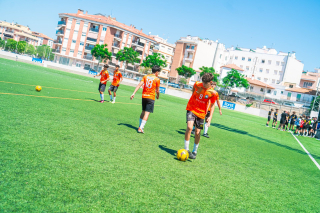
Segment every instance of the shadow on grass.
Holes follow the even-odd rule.
[[[96,102],[100,102],[100,100],[93,99],[87,98],[85,99],[91,100]],[[106,100],[105,100],[104,102],[111,102]]]
[[[180,134],[185,135],[185,133],[186,129],[179,129],[181,130],[176,130],[176,132]],[[190,137],[193,137],[194,139],[194,135],[192,133]]]
[[[302,151],[298,149],[293,148],[289,146],[278,143],[255,135],[249,134],[248,133],[248,132],[240,130],[233,128],[228,127],[220,124],[213,123],[211,125],[220,129],[222,129],[227,131],[234,132],[240,134],[246,135],[250,137],[255,138],[262,141],[266,142],[270,144],[273,144],[280,147],[287,149],[291,151],[294,151],[300,154],[307,155],[309,155],[303,151]],[[320,157],[311,153],[310,154],[316,159],[320,159]]]
[[[159,148],[164,151],[175,157],[174,159],[179,161],[176,156],[177,150],[174,150],[167,147],[163,145],[159,145]],[[192,162],[192,161],[188,159],[187,161]]]
[[[120,123],[117,125],[121,125],[126,126],[137,131],[138,129],[138,127],[136,127],[130,124],[124,123]]]

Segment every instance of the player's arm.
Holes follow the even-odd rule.
[[[156,87],[156,94],[157,94],[156,98],[159,99],[160,92],[158,91],[160,91],[159,88],[161,87]]]
[[[221,105],[218,97],[216,101],[219,109],[220,116],[221,114],[222,116]]]
[[[98,75],[94,75],[94,77],[99,76],[100,76],[100,73],[96,74]]]
[[[210,107],[211,111],[210,109],[210,114],[208,118],[206,120],[207,125],[209,128],[211,121],[212,117],[214,112],[215,106],[214,102],[213,105],[212,103]]]
[[[144,83],[142,80],[137,86],[134,91],[130,98],[132,100],[133,99],[135,94]]]

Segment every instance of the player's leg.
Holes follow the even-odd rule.
[[[106,85],[105,84],[101,84],[100,82],[99,86],[99,90],[101,101],[99,102],[103,103],[104,101],[104,93]]]
[[[113,99],[112,103],[115,103],[116,97],[116,92],[118,87],[114,87],[113,92]]]
[[[266,126],[269,127],[269,123],[271,118],[272,117],[268,116],[268,120],[267,121]]]
[[[112,96],[111,91],[113,91],[113,85],[110,85],[109,89],[108,90],[109,95],[110,99],[110,102],[114,101],[113,100]]]
[[[196,159],[197,154],[197,150],[199,146],[200,138],[200,133],[203,128],[204,123],[204,119],[202,119],[198,117],[196,117],[195,122],[195,134],[194,147],[192,152],[191,155],[189,153],[189,158],[194,159]]]
[[[184,148],[188,151],[190,159],[191,158],[193,157],[191,152],[189,150],[189,145],[191,134],[192,129],[193,129],[196,116],[190,111],[187,111],[186,114],[186,120],[187,126],[185,134]]]
[[[142,98],[142,112],[140,116],[141,122],[139,127],[138,132],[143,133],[145,132],[143,130],[146,123],[151,112],[152,113],[153,113],[154,107],[154,100],[150,99]]]

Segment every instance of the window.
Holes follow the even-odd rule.
[[[261,68],[260,67],[259,72],[263,72],[263,68]]]
[[[188,45],[187,44],[186,49],[189,49],[191,47]]]
[[[74,53],[74,50],[70,50],[70,53]]]
[[[66,48],[62,48],[62,51],[66,51]]]
[[[225,60],[227,60],[227,56],[226,55]]]
[[[230,60],[231,59],[234,57],[230,56]]]
[[[246,70],[249,70],[249,66],[246,66]]]
[[[260,92],[264,92],[264,89],[262,88],[260,88]]]
[[[277,80],[277,84],[280,84],[280,82],[281,81]]]
[[[275,83],[275,79],[272,79],[272,83]]]
[[[266,78],[264,78],[264,82],[267,82],[269,80]]]
[[[257,77],[258,80],[261,80],[261,77]]]
[[[277,95],[277,91],[275,91],[272,93],[276,96]]]
[[[242,61],[245,61],[245,57],[242,57]]]
[[[271,89],[268,89],[267,92],[269,94],[271,94]]]
[[[266,73],[269,74],[269,69],[266,69]]]
[[[235,60],[238,60],[238,56],[235,56]]]
[[[282,75],[284,73],[281,71],[279,71],[279,75]]]
[[[251,91],[255,88],[253,86],[250,86],[250,91]]]
[[[82,54],[82,52],[78,52],[78,56],[81,56]]]
[[[285,63],[283,62],[281,62],[281,66],[284,66]]]
[[[277,75],[277,70],[274,70],[274,75]]]
[[[270,60],[268,60],[268,64],[271,65],[272,61]]]
[[[84,42],[80,42],[80,45],[83,46],[84,46]]]
[[[76,67],[81,67],[81,63],[79,62],[77,62],[76,65]]]
[[[220,60],[222,56],[222,55],[221,53],[220,56]]]
[[[280,64],[279,60],[278,62],[277,60],[276,65],[279,66]]]
[[[297,94],[296,101],[300,101],[301,97],[301,94]]]
[[[106,31],[108,29],[105,27],[103,27],[103,31]]]
[[[76,43],[76,40],[72,40],[72,43]]]
[[[163,45],[161,45],[161,48],[165,48],[165,46]]]
[[[248,61],[251,62],[251,58],[248,58]]]
[[[312,83],[310,82],[304,82],[303,85],[303,87],[311,87],[312,85]]]
[[[240,65],[240,68],[243,68],[243,65]]]
[[[168,52],[171,52],[173,50],[170,48],[168,48]]]
[[[194,46],[191,46],[192,51],[194,48]]]
[[[289,85],[289,88],[293,88],[293,85]]]
[[[262,58],[261,63],[264,64],[265,62],[264,58],[263,60]]]
[[[288,92],[287,97],[290,98],[291,96],[291,92]]]
[[[86,33],[82,33],[82,36],[86,36]]]
[[[281,91],[281,95],[282,94],[285,92]]]

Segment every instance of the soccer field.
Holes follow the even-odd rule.
[[[0,212],[7,212],[320,212],[320,171],[311,160],[291,134],[264,127],[266,119],[225,109],[221,117],[216,108],[209,132],[210,138],[201,138],[196,160],[178,161],[175,156],[176,151],[184,147],[185,117],[187,100],[161,94],[155,105],[155,112],[151,114],[145,128],[145,134],[138,134],[137,130],[141,108],[141,89],[132,101],[129,98],[135,88],[123,85],[119,87],[116,103],[99,103],[98,79],[91,78],[0,58]],[[320,142],[313,139],[297,137],[319,164],[320,162]],[[42,92],[35,92],[35,85],[42,85]],[[190,147],[194,146],[191,138]],[[110,98],[105,94],[106,101]]]

